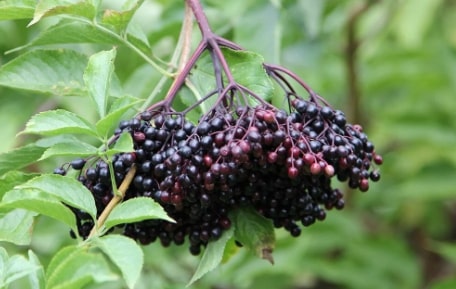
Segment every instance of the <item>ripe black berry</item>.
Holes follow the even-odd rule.
[[[86,162],[84,159],[76,159],[74,160],[70,163],[70,164],[73,169],[77,170],[81,170],[84,166]]]

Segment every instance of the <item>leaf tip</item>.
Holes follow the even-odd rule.
[[[274,265],[274,259],[272,253],[273,253],[273,249],[271,248],[263,248],[261,252],[261,258],[266,260],[272,264],[270,265]]]

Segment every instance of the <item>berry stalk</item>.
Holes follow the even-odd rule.
[[[118,203],[120,203],[123,199],[127,190],[129,187],[135,175],[136,171],[136,166],[132,165],[129,171],[125,177],[117,191],[119,192],[119,194],[115,194],[108,204],[106,206],[98,218],[96,224],[92,229],[89,234],[87,238],[95,236],[98,232],[98,231],[104,224],[109,215]]]

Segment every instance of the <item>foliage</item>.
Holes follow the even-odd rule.
[[[346,110],[352,120],[363,124],[385,159],[381,180],[365,195],[347,193],[348,207],[345,211],[329,213],[326,221],[304,230],[301,237],[293,239],[280,230],[276,237],[275,266],[254,258],[252,252],[235,246],[231,235],[238,236],[249,232],[231,232],[207,248],[200,262],[178,246],[167,250],[156,244],[141,248],[131,240],[116,234],[76,242],[69,237],[68,230],[75,227],[75,219],[68,206],[83,209],[96,219],[96,210],[91,197],[79,183],[71,179],[49,174],[56,167],[74,158],[95,155],[109,161],[113,154],[131,150],[132,143],[127,134],[109,150],[109,138],[117,123],[161,99],[172,82],[182,46],[179,34],[184,16],[184,4],[178,1],[85,1],[7,0],[0,3],[0,120],[3,124],[0,164],[0,288],[84,288],[92,284],[92,288],[182,288],[192,278],[198,288],[228,287],[236,288],[455,288],[455,256],[455,215],[456,123],[454,119],[456,83],[456,36],[454,32],[456,7],[451,1],[413,0],[356,1],[258,1],[203,1],[207,14],[215,32],[262,56],[269,63],[280,63],[296,72],[339,108]],[[156,203],[132,200],[116,207],[100,233],[119,223],[154,218],[168,218]],[[207,91],[208,67],[202,59],[191,78],[194,87],[183,91],[182,108],[200,98],[194,91]],[[262,62],[258,54],[249,52],[232,63],[240,70],[239,81],[259,83],[247,76],[261,74],[245,63]],[[199,279],[205,273],[215,268],[222,261],[221,268]],[[131,206],[137,207],[134,216],[129,213]],[[256,89],[268,89],[268,82]]]

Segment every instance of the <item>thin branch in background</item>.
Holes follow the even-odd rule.
[[[360,83],[358,69],[358,49],[360,45],[360,41],[357,37],[356,32],[358,25],[358,21],[360,18],[369,8],[375,1],[370,1],[368,2],[364,2],[360,5],[354,8],[350,14],[347,23],[347,43],[345,51],[345,57],[347,73],[347,96],[348,100],[347,113],[348,119],[353,123],[364,124],[365,120],[362,113],[361,102],[362,95],[360,89]]]

